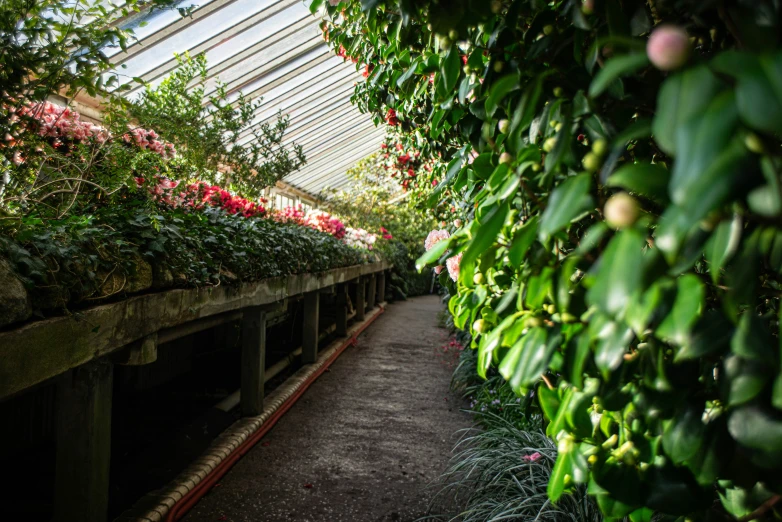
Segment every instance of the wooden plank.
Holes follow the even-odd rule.
[[[303,329],[302,352],[302,364],[310,364],[317,361],[318,343],[318,323],[320,296],[320,292],[312,292],[304,295]]]
[[[28,323],[16,329],[0,332],[0,401],[66,371],[113,352],[159,331],[248,307],[274,303],[285,299],[349,281],[361,276],[387,268],[389,264],[382,262],[342,268],[314,274],[300,274],[248,283],[207,288],[173,290],[131,297],[125,300],[84,310],[77,314]]]
[[[365,299],[366,291],[366,286],[365,281],[361,278],[357,279],[355,284],[356,288],[356,298],[355,302],[356,310],[356,320],[361,321],[365,320],[366,303]]]
[[[335,302],[336,312],[335,329],[336,335],[343,337],[347,335],[348,308],[347,303],[348,298],[347,293],[347,285],[338,285]]]
[[[149,364],[157,361],[158,353],[158,334],[155,333],[131,344],[126,350],[115,352],[111,357],[112,363],[120,365],[133,366],[139,366]]]
[[[69,522],[76,521],[105,522],[107,518],[109,487],[113,369],[111,365],[102,361],[96,361],[71,371],[58,383],[57,398],[56,462],[55,483],[55,522]]]
[[[241,329],[242,340],[241,373],[241,410],[243,416],[257,416],[263,412],[263,404],[265,379],[266,331],[266,311],[261,307],[252,307],[245,310],[242,318]]]
[[[374,308],[376,303],[376,290],[377,280],[375,274],[372,274],[367,277],[367,283],[368,287],[367,292],[367,310]]]
[[[377,300],[379,304],[385,302],[385,285],[386,287],[385,278],[386,278],[385,271],[382,271],[377,274],[378,281],[377,286]]]

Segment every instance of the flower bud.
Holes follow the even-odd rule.
[[[553,137],[547,139],[544,143],[542,149],[546,152],[551,152],[555,146],[557,141],[557,138]]]
[[[583,14],[588,15],[593,13],[594,11],[594,0],[583,0],[582,7],[581,9]]]
[[[595,141],[592,146],[592,150],[597,156],[602,157],[606,154],[608,147],[606,140],[602,139],[598,139],[600,140]]]
[[[764,151],[764,146],[762,141],[755,133],[749,133],[745,138],[744,142],[746,147],[752,152],[758,154],[762,154]]]
[[[600,158],[593,152],[589,152],[584,156],[582,160],[582,164],[584,168],[587,172],[595,172],[599,169],[600,165]]]
[[[501,73],[504,68],[504,62],[500,61],[496,61],[493,65],[493,70],[497,73]]]
[[[486,280],[484,275],[483,274],[479,272],[474,275],[473,279],[473,283],[477,285],[481,285],[485,284]]]
[[[503,134],[507,134],[509,130],[510,123],[508,119],[503,119],[498,122],[498,127],[499,131]]]
[[[513,159],[513,158],[510,153],[504,152],[500,155],[499,159],[499,163],[502,164],[508,164],[512,163]]]
[[[490,7],[493,14],[499,14],[501,11],[503,6],[501,0],[492,0],[490,4]]]
[[[448,34],[449,38],[454,41],[458,40],[459,36],[459,32],[455,29],[451,29]]]
[[[606,203],[604,209],[604,217],[607,224],[613,228],[622,229],[632,226],[639,217],[639,207],[635,199],[625,192],[620,192],[610,197]]]
[[[688,61],[691,51],[691,46],[687,32],[681,27],[669,25],[661,25],[654,29],[648,40],[647,47],[647,55],[654,66],[663,71],[669,71],[677,69],[684,65]]]
[[[562,97],[564,93],[563,89],[560,87],[555,87],[553,90],[553,95],[556,97]]]
[[[550,25],[550,24],[543,27],[543,34],[547,36],[553,33],[554,29],[553,25]]]
[[[473,324],[473,330],[479,333],[483,333],[487,331],[488,331],[489,327],[488,323],[485,320],[481,319],[477,319]]]

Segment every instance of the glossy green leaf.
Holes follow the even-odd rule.
[[[459,51],[457,46],[452,46],[447,52],[445,56],[441,61],[440,70],[440,74],[442,78],[442,82],[443,90],[449,95],[453,92],[461,72],[461,61]]]
[[[778,455],[782,450],[782,421],[778,416],[755,405],[748,405],[735,409],[730,414],[728,424],[728,430],[735,440],[745,447],[760,450],[767,454],[772,453]]]
[[[558,186],[552,193],[549,199],[548,204],[541,217],[539,229],[539,237],[543,240],[566,226],[575,218],[581,214],[593,204],[593,200],[590,194],[592,183],[591,174],[581,174],[576,176],[569,178]]]
[[[684,344],[688,340],[691,329],[700,315],[704,303],[705,293],[705,286],[695,274],[686,274],[678,279],[676,298],[672,310],[659,325],[656,331],[656,335],[665,340],[678,344]]]
[[[535,216],[522,225],[514,234],[512,243],[508,253],[508,256],[512,266],[517,267],[521,265],[528,250],[535,240],[538,228],[538,217]]]
[[[521,343],[522,347],[519,356],[516,360],[509,378],[504,372],[503,375],[510,383],[513,389],[528,388],[535,384],[548,367],[549,363],[554,352],[559,347],[560,337],[558,332],[550,332],[543,328],[533,328],[516,343]]]
[[[715,182],[717,177],[729,177],[735,173],[722,169],[716,170],[712,167],[724,152],[727,144],[733,140],[738,120],[738,115],[734,96],[732,92],[725,92],[715,97],[702,114],[692,118],[676,129],[677,160],[674,164],[670,182],[670,195],[673,202],[684,208],[692,208],[695,200],[703,197],[702,192],[704,185]]]
[[[632,329],[623,325],[616,323],[611,323],[602,329],[601,333],[601,337],[597,342],[595,350],[595,364],[601,371],[606,378],[622,364],[624,354],[628,352],[629,346],[634,337]]]
[[[744,359],[738,356],[732,355],[724,359],[722,379],[727,386],[728,406],[732,407],[747,403],[757,397],[765,388],[771,377],[769,367],[757,361]]]
[[[612,239],[601,257],[599,268],[594,284],[587,294],[587,298],[590,304],[596,305],[609,314],[620,314],[625,308],[634,293],[642,289],[644,257],[643,248],[646,244],[645,237],[632,228],[620,232]]]
[[[416,260],[416,268],[420,271],[428,265],[440,259],[447,249],[450,243],[450,240],[441,240],[428,251]]]
[[[626,164],[615,171],[608,179],[606,184],[609,186],[620,187],[630,191],[663,203],[668,202],[668,185],[670,178],[670,174],[668,170],[659,165],[647,163],[637,163],[633,164]]]
[[[743,56],[744,60],[752,66],[746,66],[739,70],[737,75],[736,98],[738,109],[741,118],[749,127],[771,133],[782,133],[782,53],[778,52],[772,55],[758,57],[748,54]]]
[[[492,208],[482,219],[467,248],[462,257],[461,265],[468,265],[474,262],[478,256],[487,250],[490,246],[494,244],[505,222],[509,209],[505,203]]]
[[[519,86],[519,77],[515,74],[511,74],[502,77],[494,82],[489,90],[489,93],[485,103],[485,108],[487,116],[490,118],[494,115],[500,103],[505,96]]]
[[[603,93],[609,86],[612,82],[616,81],[619,77],[630,75],[649,64],[649,61],[646,53],[632,53],[614,57],[607,61],[605,65],[595,76],[590,86],[589,91],[590,97],[596,97]]]
[[[722,87],[721,83],[705,65],[696,67],[670,77],[665,82],[659,92],[657,108],[652,126],[655,140],[662,150],[673,157],[677,154],[677,133],[681,126],[691,118],[702,113]]]
[[[733,218],[729,220],[723,220],[718,224],[706,246],[705,252],[705,256],[709,266],[709,271],[713,282],[717,282],[720,277],[720,272],[727,262],[734,254],[738,247],[742,232],[742,220],[740,214],[734,214]]]
[[[662,441],[664,450],[669,458],[676,464],[682,463],[694,456],[700,450],[706,428],[702,421],[703,407],[699,408],[694,404],[688,404],[678,412],[673,419],[664,423]]]

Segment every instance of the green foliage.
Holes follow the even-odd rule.
[[[0,250],[12,263],[31,291],[34,306],[39,312],[83,306],[142,290],[174,287],[207,286],[257,280],[291,274],[317,272],[369,261],[364,255],[328,234],[294,224],[281,224],[269,219],[245,218],[212,207],[198,212],[167,208],[154,209],[146,199],[129,196],[122,205],[113,205],[96,208],[93,214],[46,222],[31,218],[24,219],[14,239],[0,236]]]
[[[112,46],[125,49],[132,40],[132,32],[123,29],[113,22],[145,9],[167,8],[174,0],[154,0],[150,1],[132,0],[122,2],[120,7],[106,5],[102,2],[74,2],[70,0],[4,0],[0,5],[0,134],[17,136],[20,122],[12,117],[11,108],[19,108],[25,100],[41,101],[56,93],[71,95],[81,91],[93,96],[108,89],[126,90],[127,84],[121,83],[119,75],[111,72],[112,66],[105,50]],[[187,15],[191,8],[180,9],[180,14]]]
[[[250,100],[240,93],[236,99],[229,101],[225,85],[217,81],[213,91],[207,92],[207,64],[204,54],[192,58],[187,54],[177,57],[178,67],[156,87],[149,86],[127,107],[122,104],[109,114],[118,132],[127,125],[126,115],[132,117],[138,126],[154,129],[168,141],[176,145],[182,160],[180,179],[207,181],[214,184],[220,184],[250,198],[262,196],[262,190],[303,165],[305,160],[302,148],[296,144],[284,145],[282,141],[290,120],[278,113],[274,122],[253,122],[263,99]]]
[[[779,110],[782,106],[779,4],[770,0],[720,2],[587,0],[583,2],[390,0],[349,2],[327,7],[329,44],[374,67],[367,82],[357,85],[354,102],[380,120],[390,108],[408,145],[450,163],[451,168],[439,167],[440,184],[430,201],[439,211],[453,207],[464,221],[444,247],[426,259],[435,264],[462,253],[459,281],[453,286],[444,273],[439,280],[451,290],[450,309],[457,327],[470,329],[481,375],[496,366],[520,396],[535,390],[546,419],[548,435],[558,441],[559,451],[547,491],[554,502],[585,486],[607,517],[645,520],[654,511],[675,517],[742,516],[771,499],[762,512],[769,514],[782,491],[782,376],[779,345],[782,209]],[[649,34],[665,23],[687,30],[682,49],[649,43]],[[661,71],[650,64],[683,63],[679,70]]]
[[[431,211],[414,208],[389,178],[382,156],[379,152],[366,158],[349,170],[347,174],[351,182],[346,189],[328,191],[328,205],[343,221],[347,226],[365,229],[379,236],[383,235],[381,228],[386,229],[393,239],[377,242],[377,250],[394,266],[388,284],[396,299],[428,293],[432,282],[430,274],[420,274],[415,268],[415,261],[423,252],[423,240],[436,223]]]

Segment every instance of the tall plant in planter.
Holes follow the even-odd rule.
[[[782,194],[780,188],[782,113],[782,59],[779,3],[772,0],[556,0],[451,0],[312,1],[313,10],[323,4],[327,40],[369,72],[367,82],[357,85],[354,102],[404,133],[410,146],[446,160],[428,204],[469,209],[464,224],[420,259],[422,265],[462,256],[449,307],[457,326],[470,329],[481,375],[494,364],[519,394],[534,388],[547,419],[547,434],[558,441],[558,455],[547,490],[552,500],[584,482],[607,517],[649,520],[654,513],[716,521],[727,514],[746,520],[768,516],[782,507],[782,380],[779,331],[782,260]]]

